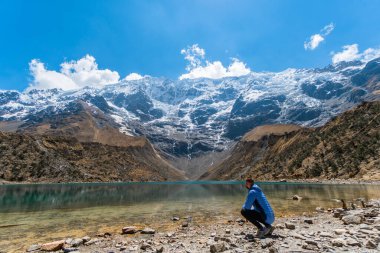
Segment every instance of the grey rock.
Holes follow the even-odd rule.
[[[378,247],[378,246],[374,241],[370,240],[369,239],[365,245],[366,248],[371,249],[377,249]]]
[[[164,247],[162,246],[161,246],[156,249],[156,253],[162,253],[164,251]]]
[[[342,221],[347,225],[352,224],[361,224],[363,220],[361,216],[355,215],[347,215],[342,217]]]
[[[95,238],[94,239],[90,239],[90,240],[84,243],[84,245],[88,246],[94,244],[100,240]]]
[[[304,249],[314,251],[318,250],[318,247],[316,245],[310,244],[303,244],[302,247]]]
[[[313,224],[313,220],[311,219],[305,219],[304,222],[308,224]]]
[[[334,233],[338,235],[342,235],[342,234],[346,233],[346,229],[336,229],[335,228]]]
[[[155,230],[151,228],[144,228],[141,232],[141,234],[155,234]]]
[[[91,240],[92,239],[88,236],[86,236],[82,238],[83,242],[87,242]]]
[[[305,243],[310,244],[317,246],[318,246],[318,243],[316,241],[310,240],[305,240]]]
[[[292,198],[292,200],[299,200],[297,201],[302,200],[302,197],[298,196],[299,195],[294,195]]]
[[[39,250],[41,247],[41,245],[31,245],[27,250],[27,252],[30,252]]]
[[[280,251],[278,249],[274,247],[271,247],[268,249],[269,253],[277,253]]]
[[[289,229],[294,230],[295,228],[295,224],[287,222],[286,221],[285,226],[288,230]]]
[[[152,246],[147,243],[145,241],[140,247],[140,249],[145,250],[152,248],[150,247]]]
[[[295,233],[291,235],[293,236],[293,237],[297,239],[305,240],[307,239],[303,236],[299,234]]]
[[[69,253],[73,252],[78,251],[78,248],[70,247],[68,248],[64,248],[63,251],[65,253]]]
[[[133,234],[137,233],[137,228],[133,226],[126,226],[128,227],[123,227],[122,230],[122,234]]]
[[[224,252],[226,249],[226,247],[224,243],[216,243],[218,244],[214,244],[210,246],[210,251],[211,253]]]
[[[320,235],[322,237],[328,237],[332,238],[334,236],[330,233],[326,232],[321,232]]]
[[[315,209],[318,213],[319,212],[323,213],[325,210],[323,207],[318,207]]]
[[[261,241],[261,247],[263,248],[267,248],[273,246],[275,243],[276,242],[272,239],[267,238],[262,240]]]
[[[335,238],[337,239],[333,239],[331,242],[332,245],[336,247],[343,247],[345,244],[345,240],[342,238]]]
[[[84,240],[80,238],[75,238],[74,240],[73,238],[69,244],[70,245],[73,247],[77,247],[83,244],[84,242]]]
[[[352,238],[348,238],[346,241],[346,244],[350,246],[361,246],[360,242],[359,242],[356,240]]]

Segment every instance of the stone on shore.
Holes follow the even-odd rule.
[[[155,234],[155,230],[151,228],[144,228],[141,232],[141,234]]]
[[[156,250],[156,253],[162,253],[164,251],[164,247],[162,245],[160,248],[159,246]]]
[[[365,245],[366,248],[371,249],[377,249],[378,247],[378,246],[374,241],[370,240],[369,239]]]
[[[56,251],[61,250],[65,242],[65,240],[59,240],[61,241],[56,241],[48,243],[42,244],[40,250],[45,251]]]
[[[83,244],[87,246],[88,246],[96,243],[100,240],[96,238],[92,238],[94,239],[91,239],[88,241]]]
[[[355,215],[347,215],[342,217],[342,221],[343,221],[345,225],[354,224],[361,224],[363,219],[362,218],[361,216]]]
[[[334,238],[331,242],[332,246],[339,247],[343,247],[345,244],[345,240],[342,238],[336,238],[335,240]]]
[[[313,220],[311,219],[305,219],[304,222],[308,224],[313,224]]]
[[[226,247],[224,243],[216,243],[218,244],[214,244],[210,246],[210,251],[211,253],[224,252],[226,249]]]
[[[294,195],[292,198],[292,200],[299,200],[297,201],[302,200],[302,197],[298,196],[299,195]]]
[[[84,243],[90,241],[91,239],[91,237],[87,236],[83,237],[82,239]]]
[[[360,242],[359,242],[356,240],[352,238],[348,238],[346,241],[346,244],[350,246],[361,246]]]
[[[122,234],[133,234],[137,233],[137,228],[133,226],[129,226],[127,227],[123,227],[122,230]]]
[[[295,224],[287,222],[286,221],[285,226],[286,228],[292,230],[296,229],[295,228]]]
[[[152,248],[150,247],[152,246],[147,243],[145,241],[140,247],[140,249],[145,250]]]
[[[63,248],[63,252],[65,253],[69,253],[78,251],[78,248],[70,247],[66,248]]]
[[[346,234],[346,229],[336,229],[334,230],[335,234],[340,235],[344,234],[345,232]]]
[[[326,210],[322,207],[316,207],[315,211],[316,209],[316,212],[318,212],[322,213]]]
[[[30,252],[39,250],[41,247],[41,245],[31,245],[27,250],[27,252]]]

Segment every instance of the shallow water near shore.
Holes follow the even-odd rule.
[[[172,216],[186,217],[191,216],[192,222],[197,224],[224,221],[237,218],[247,191],[244,187],[242,182],[203,182],[141,183],[84,183],[60,184],[6,185],[0,186],[0,252],[20,252],[32,244],[47,242],[53,240],[88,235],[94,235],[101,232],[119,233],[123,226],[137,225],[143,227],[148,226],[163,231],[169,230],[180,223],[171,221]],[[262,182],[258,183],[265,193],[274,209],[277,216],[290,216],[314,211],[316,207],[340,207],[341,203],[334,201],[334,199],[343,199],[349,202],[360,197],[367,199],[380,198],[380,185],[358,184],[321,184],[299,183],[270,183]],[[296,194],[304,198],[300,201],[296,201],[289,199]]]

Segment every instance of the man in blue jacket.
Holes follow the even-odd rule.
[[[248,178],[245,185],[249,192],[245,202],[242,208],[241,213],[246,219],[255,225],[258,229],[257,233],[257,237],[262,238],[273,233],[274,228],[272,225],[275,219],[273,211],[265,195],[262,191],[260,187],[255,184],[252,178]]]

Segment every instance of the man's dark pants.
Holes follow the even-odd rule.
[[[262,229],[264,227],[260,224],[262,224],[266,227],[270,227],[270,224],[267,224],[265,221],[266,216],[256,210],[252,210],[242,209],[241,212],[242,216],[255,225],[258,229]]]

